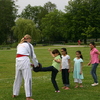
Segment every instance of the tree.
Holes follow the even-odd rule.
[[[67,32],[65,34],[66,36],[70,36],[71,38],[72,39],[76,41],[81,38],[81,39],[85,39],[84,40],[85,45],[87,43],[86,39],[87,41],[88,34],[90,38],[91,35],[91,39],[93,37],[95,38],[96,35],[96,37],[99,36],[100,38],[100,30],[99,32],[100,26],[99,28],[100,24],[99,26],[100,20],[100,13],[98,13],[100,10],[100,1],[98,0],[72,0],[74,1],[70,0],[69,3],[68,7],[67,5],[65,9],[66,13],[65,15],[67,26],[66,24]],[[92,32],[89,31],[91,27],[92,31]],[[96,32],[95,35],[96,34],[94,37],[93,33],[94,35],[94,32]],[[82,34],[85,32],[85,35]],[[72,35],[67,35],[70,34]]]
[[[55,11],[53,10],[56,9],[56,5],[50,2],[50,1],[45,4],[44,5],[44,9],[46,9],[48,13]]]
[[[55,41],[59,41],[63,40],[63,28],[62,21],[62,17],[64,13],[60,11],[59,12],[56,8],[53,12],[51,12],[45,16],[46,17],[42,19],[41,25],[43,37],[44,40]]]
[[[41,7],[43,6],[32,6],[30,5],[26,6],[26,8],[22,11],[21,15],[18,16],[21,18],[30,19],[34,21],[38,28],[41,29],[40,27],[42,18],[44,18],[46,14],[50,13],[52,11],[56,8],[56,5],[50,2],[47,3],[43,5],[45,6]]]
[[[36,29],[36,27],[33,21],[32,20],[19,18],[16,22],[15,24],[16,25],[12,27],[12,29],[14,33],[15,37],[17,37],[18,41],[20,41],[22,37],[26,34],[28,34],[32,36],[33,40],[36,40],[37,41],[40,37],[39,38],[40,34],[38,29]]]
[[[1,34],[0,39],[0,44],[4,43],[4,42],[8,43],[7,42],[8,37],[11,37],[12,36],[11,27],[16,23],[14,21],[16,18],[17,11],[16,6],[12,0],[0,0],[0,36]]]

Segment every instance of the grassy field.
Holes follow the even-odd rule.
[[[78,88],[76,89],[74,88],[75,84],[73,81],[73,73],[70,73],[70,90],[62,90],[61,87],[63,86],[61,76],[61,71],[57,76],[57,81],[61,92],[60,93],[56,93],[53,91],[55,91],[52,85],[50,80],[51,76],[51,72],[37,72],[39,73],[32,72],[33,76],[33,98],[36,100],[97,100],[95,99],[100,100],[100,85],[95,87],[92,87],[91,85],[93,82],[93,80],[90,73],[91,67],[88,67],[87,64],[89,61],[89,54],[90,48],[88,47],[67,47],[68,53],[69,54],[71,58],[71,63],[73,67],[73,58],[75,57],[75,53],[77,50],[81,50],[84,58],[84,66],[83,70],[84,74],[84,78],[83,83],[84,87],[82,88]],[[16,98],[12,98],[12,89],[15,73],[15,58],[16,50],[0,50],[0,100],[25,100],[25,95],[23,82],[22,84],[20,92],[20,95]],[[56,48],[60,50],[61,47],[62,49],[62,46],[52,46],[50,47],[35,47],[35,52],[40,63],[41,62],[43,66],[43,67],[50,66],[52,62],[52,58],[53,59],[50,55],[47,49],[49,48],[53,49],[52,50]],[[98,78],[100,82],[100,69],[98,66],[97,72]],[[100,47],[97,48],[100,50]]]

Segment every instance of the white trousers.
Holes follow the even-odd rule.
[[[80,79],[74,79],[74,82],[78,83],[82,83],[82,80]]]
[[[22,81],[22,77],[24,80],[24,85],[26,96],[27,97],[31,97],[32,95],[32,77],[30,65],[30,61],[29,58],[27,58],[23,60],[18,60],[17,58],[16,63],[16,70],[15,79],[13,87],[13,95],[19,95],[20,88]]]

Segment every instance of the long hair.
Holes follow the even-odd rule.
[[[19,44],[23,43],[24,42],[28,40],[26,39],[31,39],[31,36],[27,34],[21,39],[21,40]]]
[[[80,54],[80,58],[84,59],[83,58],[81,51],[75,51],[78,52]]]
[[[67,49],[65,48],[61,48],[62,50],[66,52],[67,55]]]
[[[52,54],[54,54],[58,53],[58,56],[59,54],[61,58],[61,54],[58,49],[54,49],[52,52]]]
[[[90,44],[92,44],[96,49],[96,45],[95,42],[90,42]]]

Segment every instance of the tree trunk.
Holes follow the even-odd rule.
[[[97,42],[98,40],[97,36],[95,41]]]
[[[84,44],[87,44],[87,37],[85,37],[84,40]]]

